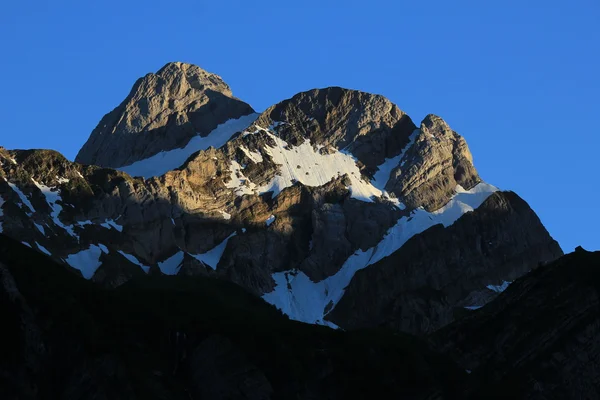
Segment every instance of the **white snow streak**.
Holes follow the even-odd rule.
[[[62,206],[58,204],[58,201],[61,201],[60,193],[59,189],[49,187],[39,183],[32,179],[33,182],[44,195],[46,197],[46,201],[52,210],[51,215],[55,224],[62,228],[66,231],[72,236],[79,240],[79,236],[75,232],[72,226],[68,226],[62,223],[59,218],[59,215],[62,210]]]
[[[123,230],[123,226],[118,224],[113,220],[105,220],[105,222],[99,225],[107,229],[112,229],[110,228],[117,230],[118,232],[122,232]]]
[[[245,129],[258,118],[258,114],[251,114],[237,119],[229,120],[218,126],[210,133],[206,137],[197,136],[193,137],[185,147],[162,152],[150,157],[136,162],[130,165],[117,168],[133,176],[141,176],[145,178],[162,175],[181,166],[191,155],[198,151],[206,149],[210,147],[218,148],[222,146],[230,139],[232,135]]]
[[[53,255],[44,247],[37,242],[36,243],[35,241],[36,245],[41,252],[49,256]]]
[[[21,200],[23,205],[27,206],[31,212],[32,213],[36,212],[35,211],[33,206],[29,200],[25,195],[15,184],[8,182],[7,182],[13,191],[15,191]],[[30,215],[32,214],[27,213]]]
[[[400,163],[404,156],[406,152],[413,144],[420,131],[418,129],[413,132],[409,138],[409,142],[404,148],[400,154],[392,158],[388,158],[382,164],[378,166],[378,171],[374,174],[373,179],[371,182],[375,187],[383,192],[386,185],[389,180],[391,173]]]
[[[459,186],[456,189],[457,193],[448,204],[439,210],[430,213],[421,208],[415,210],[407,217],[403,217],[390,229],[378,245],[366,251],[358,250],[347,260],[336,274],[320,282],[313,282],[302,272],[294,270],[272,274],[277,286],[272,292],[264,294],[263,298],[268,302],[276,306],[293,319],[310,323],[324,323],[325,309],[329,305],[335,306],[342,296],[346,287],[357,271],[377,262],[390,255],[401,247],[410,238],[436,224],[442,224],[447,227],[455,222],[461,215],[478,207],[491,194],[498,189],[485,183],[481,183],[467,192]]]
[[[45,230],[43,226],[38,224],[34,222],[35,227],[40,231],[41,234],[45,236]]]
[[[232,237],[236,235],[233,232],[232,234],[212,249],[204,253],[200,254],[189,254],[193,257],[202,262],[210,267],[214,270],[216,270],[218,264],[223,254],[226,247],[228,240]]]
[[[134,256],[123,252],[119,250],[118,252],[130,262],[139,266],[140,266],[145,273],[149,273],[150,267],[143,264]]]

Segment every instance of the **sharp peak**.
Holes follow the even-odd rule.
[[[206,70],[195,64],[177,61],[173,61],[167,63],[157,71],[148,73],[143,77],[138,80],[143,80],[155,76],[163,77],[163,78],[172,74],[182,74],[188,78],[193,77],[200,79],[215,79],[226,85],[226,84],[221,76],[215,73]]]
[[[189,69],[196,69],[209,73],[211,72],[209,72],[195,64],[177,61],[173,61],[167,63],[157,71],[157,75],[164,71],[170,69],[177,69],[181,70],[186,71]]]
[[[443,125],[450,127],[449,126],[448,122],[441,117],[435,114],[430,113],[425,116],[421,122],[420,126],[426,126]]]

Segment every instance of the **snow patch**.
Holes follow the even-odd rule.
[[[29,200],[25,195],[15,184],[8,182],[7,182],[13,191],[15,191],[21,200],[22,204],[23,205],[27,206],[28,209],[29,207],[30,213],[27,214],[31,217],[31,214],[35,212],[34,208],[30,201]]]
[[[104,246],[101,247],[97,245],[92,245],[87,249],[70,255],[66,258],[66,262],[72,267],[81,271],[82,274],[85,279],[91,279],[96,271],[102,264],[99,259],[105,248]]]
[[[456,189],[456,195],[441,209],[431,213],[421,208],[415,210],[408,216],[403,217],[391,228],[376,246],[365,251],[359,250],[349,257],[338,272],[334,275],[319,282],[313,282],[301,271],[293,270],[272,274],[276,286],[273,291],[263,295],[263,299],[280,309],[291,318],[297,320],[309,323],[324,323],[325,308],[333,309],[344,294],[345,289],[356,272],[373,264],[390,255],[401,247],[413,236],[437,224],[442,224],[447,227],[453,224],[461,215],[478,207],[490,195],[498,189],[493,186],[485,183],[481,183],[468,192],[458,185]]]
[[[36,245],[41,252],[49,256],[53,255],[44,247],[37,242],[36,243],[35,241]]]
[[[255,185],[246,178],[243,174],[243,168],[237,161],[233,160],[230,164],[230,181],[225,184],[226,187],[233,189],[237,196],[241,196],[245,194],[253,194],[254,192]]]
[[[372,202],[372,196],[382,196],[382,191],[363,179],[356,163],[357,161],[353,155],[346,152],[335,150],[330,154],[322,154],[315,150],[309,140],[305,140],[301,145],[292,147],[275,135],[270,132],[266,133],[276,142],[276,147],[265,146],[265,152],[270,155],[275,163],[281,165],[280,175],[276,175],[271,181],[257,190],[261,193],[272,191],[275,198],[282,190],[293,185],[297,181],[307,186],[321,186],[330,182],[333,178],[347,174],[351,181],[350,189],[352,197],[363,201]]]
[[[150,267],[143,264],[134,256],[123,252],[119,250],[118,253],[122,255],[124,257],[130,262],[139,266],[140,266],[145,273],[149,273]]]
[[[112,229],[110,228],[117,230],[118,232],[122,232],[123,230],[123,226],[118,224],[113,220],[105,220],[105,222],[99,225],[107,229]]]
[[[240,146],[240,148],[245,154],[245,155],[255,163],[259,163],[263,162],[263,158],[261,154],[257,152],[253,152],[249,150],[244,146]]]
[[[184,255],[183,251],[179,251],[169,258],[162,262],[159,262],[158,265],[162,273],[168,275],[176,275],[180,268],[183,261]]]
[[[231,214],[228,213],[224,211],[220,210],[219,212],[223,217],[226,220],[230,220],[231,218]]]
[[[205,137],[199,136],[195,136],[189,141],[185,147],[162,152],[150,157],[136,162],[130,165],[117,168],[133,176],[140,176],[147,178],[162,175],[181,166],[190,156],[198,151],[206,149],[210,147],[219,148],[225,144],[236,132],[240,132],[247,128],[250,124],[256,120],[259,114],[252,114],[236,119],[231,119],[218,126]]]
[[[204,253],[200,254],[190,254],[191,256],[209,266],[214,270],[216,270],[218,264],[223,254],[227,244],[228,240],[237,234],[233,233],[232,234],[212,249]]]
[[[266,221],[266,225],[267,227],[269,226],[275,221],[276,217],[274,215],[270,215],[267,219]]]
[[[21,243],[25,245],[30,248],[32,248],[31,244],[30,244],[26,242],[22,241]]]
[[[34,222],[35,227],[40,231],[41,234],[45,236],[45,230],[43,226],[38,224]]]
[[[501,293],[505,291],[509,286],[512,282],[503,281],[503,283],[499,285],[487,285],[487,288],[497,293]]]

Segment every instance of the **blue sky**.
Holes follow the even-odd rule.
[[[8,148],[54,148],[72,159],[102,116],[116,106],[126,95],[136,79],[170,61],[188,61],[222,76],[237,95],[259,111],[300,91],[316,87],[341,86],[382,94],[391,99],[418,123],[428,113],[438,114],[467,139],[482,178],[502,189],[513,190],[528,201],[566,252],[580,244],[589,249],[600,249],[600,127],[600,4],[597,0],[547,1],[340,1],[113,1],[36,1],[4,1],[0,7],[0,79],[2,90],[0,101],[0,144]]]

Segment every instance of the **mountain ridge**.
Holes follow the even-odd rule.
[[[471,273],[460,294],[448,290],[431,326],[440,327],[453,321],[456,313],[471,305],[466,299],[492,299],[481,295],[481,288],[508,283],[537,265],[562,255],[562,251],[536,217],[523,229],[512,221],[511,207],[518,203],[525,215],[535,215],[528,205],[480,180],[466,141],[442,119],[430,113],[417,127],[407,115],[383,96],[336,87],[304,91],[257,114],[238,99],[230,97],[229,87],[217,77],[187,64],[170,63],[156,74],[145,75],[133,88],[134,103],[130,97],[105,117],[127,122],[122,131],[105,134],[103,122],[93,131],[83,153],[99,154],[108,159],[136,161],[116,169],[70,162],[56,153],[40,151],[0,151],[1,229],[106,288],[119,286],[141,274],[208,276],[234,282],[284,310],[290,317],[306,322],[332,325],[326,315],[336,315],[335,326],[351,326],[354,322],[337,305],[368,300],[373,293],[353,290],[356,280],[365,273],[377,270],[410,242],[425,240],[431,227],[442,223],[440,255],[459,247]],[[464,240],[486,236],[490,230],[507,241],[493,268],[483,261],[486,255],[481,246],[464,246]],[[430,302],[429,291],[457,265],[440,262],[435,276],[420,270],[414,303]],[[410,310],[409,323],[395,327],[414,333],[427,333],[432,328],[417,322],[419,309]],[[383,321],[399,319],[399,309],[380,304]],[[489,229],[473,218],[483,203],[490,216]],[[153,121],[157,137],[145,130],[144,118]],[[465,226],[462,240],[454,237],[454,224]],[[214,107],[217,113],[193,114],[202,107]],[[213,129],[200,135],[194,127],[204,124]],[[526,245],[513,239],[519,237],[535,237]],[[143,104],[158,104],[142,116]],[[183,107],[169,105],[176,94]],[[218,97],[207,87],[212,85],[223,92]],[[523,259],[523,263],[503,262],[510,258]],[[180,124],[173,122],[171,115],[181,116]],[[168,137],[184,132],[175,142]],[[492,197],[507,201],[487,202]],[[137,142],[129,148],[126,141]],[[121,136],[133,136],[122,142]]]

